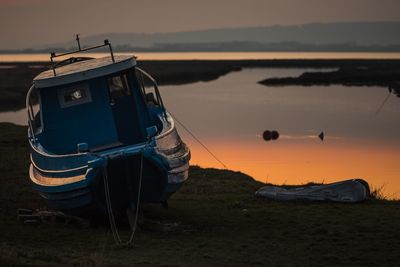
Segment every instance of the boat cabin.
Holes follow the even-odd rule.
[[[39,100],[39,111],[35,115],[31,104],[27,103],[30,108],[29,115],[32,120],[31,129],[33,136],[46,152],[53,154],[70,154],[90,151],[95,152],[115,147],[132,145],[145,142],[147,137],[146,128],[156,125],[161,132],[162,123],[155,114],[165,112],[155,81],[146,73],[137,67],[135,57],[131,56],[112,56],[96,59],[72,58],[72,63],[53,68],[40,74],[34,79],[32,92],[36,92]],[[145,82],[151,81],[154,86],[154,92],[146,92]],[[146,76],[149,81],[145,81]]]

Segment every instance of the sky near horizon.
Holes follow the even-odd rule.
[[[228,0],[203,0],[199,1],[181,0],[78,0],[0,0],[0,34],[1,38],[0,49],[14,49],[25,48],[41,44],[62,42],[73,39],[75,33],[87,36],[104,33],[119,32],[129,32],[146,33],[186,31],[204,29],[258,26],[303,24],[314,22],[384,21],[400,21],[400,0],[394,0]]]

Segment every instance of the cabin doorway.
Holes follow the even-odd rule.
[[[114,76],[107,79],[110,97],[110,103],[112,110],[113,114],[119,142],[125,145],[128,144],[134,144],[143,141],[143,137],[140,129],[140,125],[138,113],[132,93],[129,87],[128,79],[126,74],[119,74],[121,75]]]

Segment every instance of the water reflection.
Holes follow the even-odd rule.
[[[0,122],[10,122],[19,125],[26,125],[28,124],[27,115],[26,109],[20,109],[22,110],[14,111],[0,112]]]
[[[267,87],[255,83],[269,76],[297,76],[305,70],[297,69],[247,69],[240,72],[232,73],[213,82],[178,86],[165,86],[161,88],[164,100],[168,108],[202,140],[232,169],[243,171],[262,181],[277,183],[297,184],[309,181],[323,181],[330,182],[342,179],[361,177],[366,179],[376,186],[386,185],[386,193],[390,195],[400,191],[399,168],[397,163],[400,159],[400,123],[400,103],[396,97],[390,98],[378,116],[375,111],[387,94],[387,88],[371,87],[320,86],[306,87],[291,86],[285,87]],[[192,148],[193,159],[192,163],[203,166],[222,167],[188,136],[181,129],[180,131]],[[276,142],[265,142],[261,136],[266,129],[277,129],[281,135]],[[318,136],[324,130],[325,138],[322,143]]]

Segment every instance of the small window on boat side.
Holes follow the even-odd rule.
[[[128,82],[126,74],[122,74],[124,75],[115,76],[108,78],[108,88],[109,86],[110,95],[112,99],[116,99],[125,96],[131,95],[131,92],[128,85]]]
[[[64,101],[67,102],[78,101],[83,99],[87,97],[86,94],[85,90],[81,88],[78,88],[74,89],[65,93],[64,96]]]
[[[73,87],[61,88],[58,93],[60,104],[61,107],[64,108],[76,105],[87,103],[91,101],[91,98],[89,90],[87,84],[82,84],[74,86]]]

